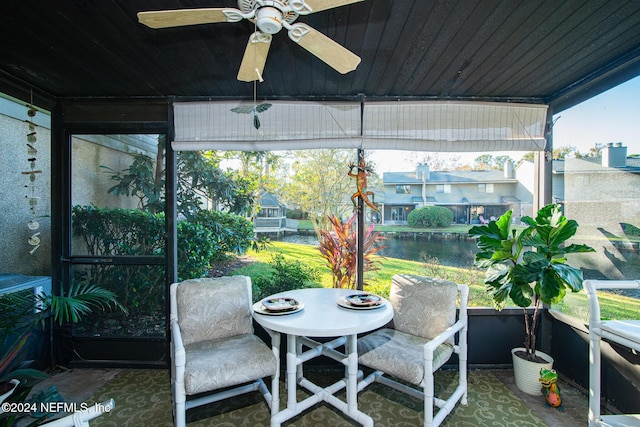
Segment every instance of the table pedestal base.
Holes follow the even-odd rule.
[[[287,407],[279,412],[277,404],[272,407],[271,427],[275,427],[301,413],[317,403],[324,401],[338,409],[346,415],[366,427],[373,427],[373,419],[357,409],[358,377],[357,334],[338,338],[326,343],[320,343],[306,337],[300,337],[293,335],[287,335],[287,353],[286,357],[287,369],[286,377],[287,397]],[[320,355],[325,355],[345,365],[345,378],[342,379],[327,387],[321,387],[304,377],[303,363]],[[298,402],[296,394],[297,384],[314,394]],[[346,388],[346,402],[335,396],[336,392]],[[344,354],[335,349],[343,345],[346,349]],[[279,342],[274,342],[274,351],[279,351]],[[303,345],[310,349],[302,353]]]

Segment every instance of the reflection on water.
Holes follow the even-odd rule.
[[[387,238],[382,244],[387,247],[378,252],[380,255],[388,257],[422,262],[429,258],[437,258],[439,264],[442,265],[460,267],[472,267],[476,249],[474,240],[464,239],[443,238],[442,236],[435,235],[429,239],[418,239],[420,240]],[[304,244],[317,245],[317,240],[315,236],[297,235],[288,235],[277,239],[286,242]]]

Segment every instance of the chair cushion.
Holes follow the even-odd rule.
[[[358,345],[359,363],[376,370],[380,370],[388,374],[416,385],[421,385],[424,378],[424,353],[423,346],[430,340],[395,330],[384,328],[358,339]],[[436,348],[434,353],[433,372],[442,366],[453,354],[453,348],[450,344],[446,343]]]
[[[394,309],[393,325],[396,330],[431,340],[456,322],[456,302],[458,290],[457,285],[453,282],[442,279],[411,275],[395,275],[392,279],[392,285],[389,299]]]
[[[277,368],[277,363],[271,349],[254,334],[245,334],[232,337],[215,340],[202,341],[185,346],[186,359],[184,381],[186,394],[190,395],[245,383],[256,379],[274,375]]]
[[[228,277],[193,279],[181,282],[177,288],[176,295],[178,319],[183,342],[185,346],[194,342],[220,339],[236,335],[252,333],[253,327],[251,313],[251,290],[250,279],[245,276],[230,276]]]

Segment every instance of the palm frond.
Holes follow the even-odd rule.
[[[50,298],[48,307],[54,320],[60,325],[64,322],[68,322],[75,323],[81,320],[83,316],[89,314],[93,309],[105,310],[111,307],[119,309],[126,313],[127,309],[117,301],[117,297],[115,293],[111,291],[93,284],[81,283],[71,284],[66,295],[55,296]]]

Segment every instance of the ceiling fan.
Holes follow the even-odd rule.
[[[355,70],[361,60],[358,56],[320,32],[305,24],[293,22],[301,15],[305,15],[365,0],[238,0],[238,9],[230,8],[206,8],[152,11],[141,12],[137,14],[140,23],[154,29],[203,24],[229,22],[238,22],[245,18],[254,23],[257,29],[250,37],[240,67],[237,78],[241,81],[263,81],[262,76],[273,34],[278,33],[284,26],[290,39],[342,74]]]

